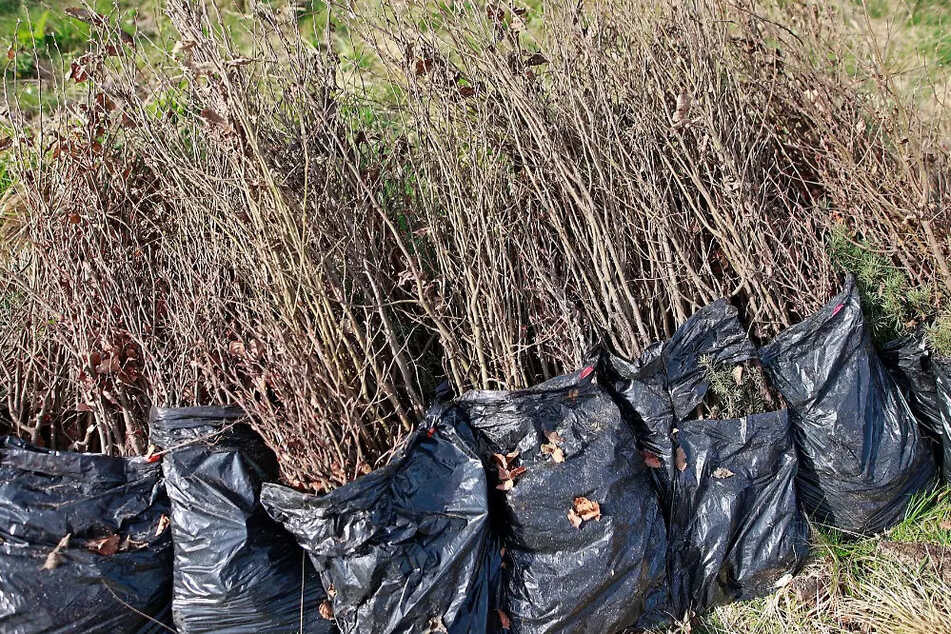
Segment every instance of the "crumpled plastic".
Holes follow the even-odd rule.
[[[776,339],[760,350],[761,360],[774,387],[779,390],[788,403],[800,461],[798,484],[800,498],[806,510],[820,520],[849,533],[865,534],[883,531],[901,520],[910,497],[932,484],[936,469],[929,447],[919,434],[917,423],[906,399],[878,357],[865,324],[854,279],[848,277],[844,289],[813,316],[779,334]]]
[[[801,568],[808,554],[809,526],[798,505],[795,483],[798,467],[787,410],[781,410],[729,420],[693,420],[680,423],[676,439],[683,452],[684,469],[675,475],[668,566],[675,615],[699,613],[721,604],[749,599],[769,593]]]
[[[886,344],[880,352],[880,357],[907,399],[927,438],[933,442],[938,464],[941,470],[941,477],[945,484],[951,484],[951,386],[951,360],[939,358],[929,347],[923,332],[919,331]]]
[[[735,365],[757,358],[756,348],[747,336],[738,318],[736,309],[723,298],[700,309],[678,328],[668,341],[651,344],[635,362],[625,359],[603,344],[590,353],[597,361],[598,376],[615,399],[628,421],[634,426],[640,447],[659,458],[662,467],[653,471],[666,514],[670,510],[672,481],[675,477],[674,445],[671,433],[679,421],[689,418],[708,392],[709,384],[700,362],[702,357],[709,356],[715,365]]]
[[[337,631],[333,621],[322,618],[317,609],[326,596],[319,578],[302,550],[282,526],[272,520],[258,502],[263,481],[277,478],[277,458],[251,429],[240,423],[244,414],[236,408],[214,407],[154,408],[150,415],[150,443],[169,452],[161,460],[171,505],[174,548],[174,622],[180,632],[247,632],[299,631],[326,634]]]
[[[467,392],[448,407],[443,420],[475,429],[492,486],[497,526],[505,552],[502,576],[502,611],[509,617],[513,633],[586,632],[616,632],[630,626],[647,627],[669,619],[665,561],[666,531],[648,470],[638,450],[633,435],[610,396],[593,383],[593,367],[583,371],[533,389],[511,392]],[[575,510],[576,497],[599,503],[600,515],[575,527],[567,515]],[[505,486],[506,474],[525,470]]]
[[[283,524],[310,555],[332,597],[334,616],[343,633],[447,632],[451,634],[493,631],[499,626],[495,606],[500,554],[498,542],[490,532],[487,481],[470,428],[441,421],[438,407],[429,413],[426,426],[413,434],[401,454],[392,463],[324,495],[305,494],[277,484],[264,484],[260,500],[272,517]]]
[[[139,458],[128,459],[89,454],[47,451],[11,437],[0,438],[0,631],[11,634],[45,632],[152,632],[164,629],[151,620],[170,623],[172,549],[169,529],[162,530],[162,517],[170,512],[161,479],[161,467]],[[118,535],[117,553],[107,554],[94,553],[96,541]],[[66,535],[69,543],[53,557],[57,563],[51,570],[42,567]]]

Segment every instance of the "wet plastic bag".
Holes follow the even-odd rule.
[[[709,390],[709,382],[701,363],[701,358],[708,357],[717,366],[739,364],[757,357],[757,353],[738,318],[736,309],[723,298],[702,308],[681,325],[669,340],[655,343],[648,347],[636,361],[627,361],[603,345],[593,353],[597,358],[598,376],[615,399],[627,419],[634,427],[640,447],[654,455],[662,465],[654,470],[665,511],[670,508],[671,483],[675,476],[674,444],[671,434],[678,422],[690,418]]]
[[[310,555],[327,587],[332,587],[333,613],[342,632],[351,633],[445,632],[456,634],[488,631],[496,625],[493,580],[497,580],[500,557],[499,547],[489,529],[487,480],[470,431],[465,425],[453,426],[440,420],[438,409],[427,415],[427,427],[413,434],[400,456],[386,466],[322,496],[301,493],[278,484],[265,484],[260,499],[271,515],[286,526]]]
[[[949,389],[951,385],[951,361],[937,358],[928,347],[924,334],[920,332],[887,343],[880,352],[880,356],[905,396],[927,437],[934,443],[943,481],[951,485],[951,409]]]
[[[174,621],[180,632],[257,632],[294,631],[327,633],[337,631],[332,621],[321,618],[317,608],[326,597],[319,579],[301,548],[282,526],[272,520],[258,502],[262,482],[277,477],[277,458],[251,429],[239,422],[244,414],[235,408],[199,407],[193,408],[153,408],[150,417],[150,442],[169,451],[161,461],[172,508],[172,533],[174,541]]]
[[[670,528],[669,571],[673,606],[678,617],[693,611],[699,613],[715,606],[767,594],[799,569],[808,554],[808,524],[798,505],[795,483],[797,463],[787,410],[728,420],[694,420],[681,423],[676,438],[682,453],[682,466],[674,480],[674,502]]]
[[[151,632],[163,629],[147,617],[167,623],[170,619],[172,549],[167,524],[169,508],[160,477],[160,465],[137,459],[114,458],[100,455],[47,451],[10,437],[0,438],[0,631],[7,633],[66,632]]]
[[[476,431],[494,490],[497,528],[505,551],[502,575],[502,611],[509,617],[513,633],[574,632],[613,633],[636,624],[642,628],[668,619],[668,595],[665,574],[666,530],[649,474],[631,432],[611,398],[592,381],[591,367],[569,385],[512,392],[469,392],[458,399],[447,410],[443,419],[457,425],[470,424]],[[545,385],[564,385],[556,380]]]
[[[917,423],[906,400],[876,354],[866,329],[854,280],[849,278],[843,291],[810,318],[786,330],[760,351],[761,359],[774,386],[782,393],[788,403],[800,461],[799,494],[806,511],[844,531],[862,534],[882,531],[901,520],[910,496],[931,484],[936,469],[930,450],[919,434]]]

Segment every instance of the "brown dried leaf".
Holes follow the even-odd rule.
[[[564,454],[561,448],[553,444],[546,443],[546,444],[541,445],[541,450],[542,454],[551,456],[553,462],[558,463],[564,462]]]
[[[508,452],[505,456],[505,458],[509,461],[513,460],[519,456],[519,452],[518,450],[514,450],[510,452]]]
[[[43,570],[53,570],[62,562],[62,558],[60,552],[68,546],[71,534],[67,534],[61,539],[57,545],[47,556],[41,568]]]
[[[496,489],[503,491],[508,491],[512,489],[514,485],[514,481],[510,480],[505,480],[496,486]]]
[[[226,131],[230,131],[231,127],[227,119],[210,108],[201,109],[200,115],[205,121],[214,126],[216,126]]]
[[[509,472],[510,479],[514,479],[524,474],[527,470],[527,468],[523,466],[512,468]]]
[[[555,445],[559,445],[564,442],[563,438],[554,430],[546,430],[544,433],[549,442]]]
[[[85,547],[89,550],[104,556],[111,556],[118,552],[120,544],[120,538],[118,534],[114,534],[107,537],[87,541]]]
[[[570,509],[567,513],[567,517],[569,521],[574,528],[579,529],[582,523],[582,518],[575,513],[574,509]]]
[[[654,469],[658,469],[662,467],[662,463],[660,459],[657,455],[652,452],[646,450],[642,450],[641,454],[647,467]]]
[[[325,599],[320,603],[319,608],[319,612],[320,616],[326,620],[334,620],[334,612],[330,601]]]
[[[421,76],[426,74],[433,68],[434,64],[434,60],[431,58],[426,58],[424,59],[418,59],[415,64],[415,72],[416,76]]]
[[[724,467],[718,467],[712,474],[714,478],[721,479],[729,478],[735,475],[732,471]]]
[[[543,65],[549,63],[546,57],[540,53],[535,53],[529,56],[525,62],[526,66],[536,66]]]
[[[156,527],[155,536],[159,536],[164,533],[170,524],[170,518],[164,514],[160,516],[160,517]]]
[[[246,353],[245,345],[242,341],[238,340],[232,340],[228,346],[229,354],[234,357],[244,357]]]
[[[87,67],[89,59],[89,55],[87,54],[71,62],[69,78],[80,84],[89,78]]]
[[[584,521],[593,520],[599,520],[601,516],[600,507],[598,502],[592,501],[585,497],[576,497],[574,500],[574,510]]]
[[[951,531],[951,519],[944,519],[946,520],[942,520],[939,524],[939,528],[942,530],[947,531]]]
[[[506,630],[511,628],[511,623],[510,619],[506,613],[502,609],[497,609],[497,612],[501,628]]]
[[[508,461],[506,456],[498,453],[494,453],[492,457],[501,469],[507,469],[508,465]]]
[[[682,447],[678,447],[676,451],[675,458],[675,464],[677,469],[682,472],[686,469],[687,465],[686,459],[686,455]]]
[[[101,27],[106,25],[107,23],[105,16],[83,8],[73,7],[64,9],[64,13],[76,19],[91,25]]]

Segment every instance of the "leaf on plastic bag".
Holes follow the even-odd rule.
[[[501,609],[497,609],[497,612],[501,628],[506,630],[511,629],[511,621],[507,614]]]
[[[564,462],[564,454],[562,449],[554,444],[550,443],[541,444],[541,454],[551,456],[553,462],[558,463]]]
[[[320,616],[326,620],[334,620],[334,612],[330,601],[324,599],[320,604],[318,609]]]
[[[92,552],[105,556],[111,556],[118,552],[120,544],[120,538],[118,534],[113,534],[107,537],[87,541],[85,547]]]
[[[43,570],[53,570],[62,562],[62,558],[60,552],[68,546],[71,534],[67,534],[61,539],[57,545],[47,556],[41,568]]]
[[[546,430],[544,433],[545,436],[550,443],[554,445],[561,445],[564,441],[562,437],[554,430]]]
[[[723,479],[732,477],[736,474],[730,470],[724,467],[720,467],[713,471],[712,477],[719,479]]]
[[[574,510],[582,520],[588,521],[591,520],[600,520],[601,515],[599,503],[594,501],[592,501],[585,497],[576,497],[574,500]]]
[[[516,451],[505,455],[499,454],[492,454],[497,464],[498,477],[500,482],[496,487],[498,490],[507,491],[512,489],[514,485],[514,479],[524,474],[527,470],[525,466],[520,466],[509,468],[509,461],[518,456],[518,452]]]
[[[654,469],[658,469],[662,467],[662,463],[659,457],[655,454],[647,450],[641,450],[641,454],[647,467]]]
[[[576,514],[573,508],[568,510],[567,515],[568,520],[574,528],[579,529],[581,525],[583,520]]]
[[[155,532],[155,536],[160,536],[168,527],[170,523],[170,520],[168,516],[164,514],[162,514],[159,519]]]
[[[676,451],[675,458],[675,464],[678,470],[682,472],[686,469],[687,465],[686,459],[686,455],[682,447],[678,447]]]
[[[501,469],[507,469],[508,464],[508,460],[506,456],[498,453],[494,453],[492,457]]]

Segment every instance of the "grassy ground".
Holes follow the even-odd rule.
[[[766,598],[722,607],[693,625],[692,631],[713,634],[744,632],[761,634],[861,632],[932,633],[951,632],[951,490],[941,489],[919,497],[910,507],[905,520],[886,534],[868,539],[849,540],[833,531],[816,527],[812,559],[801,574],[780,591]],[[689,627],[671,628],[671,632],[691,631]]]

